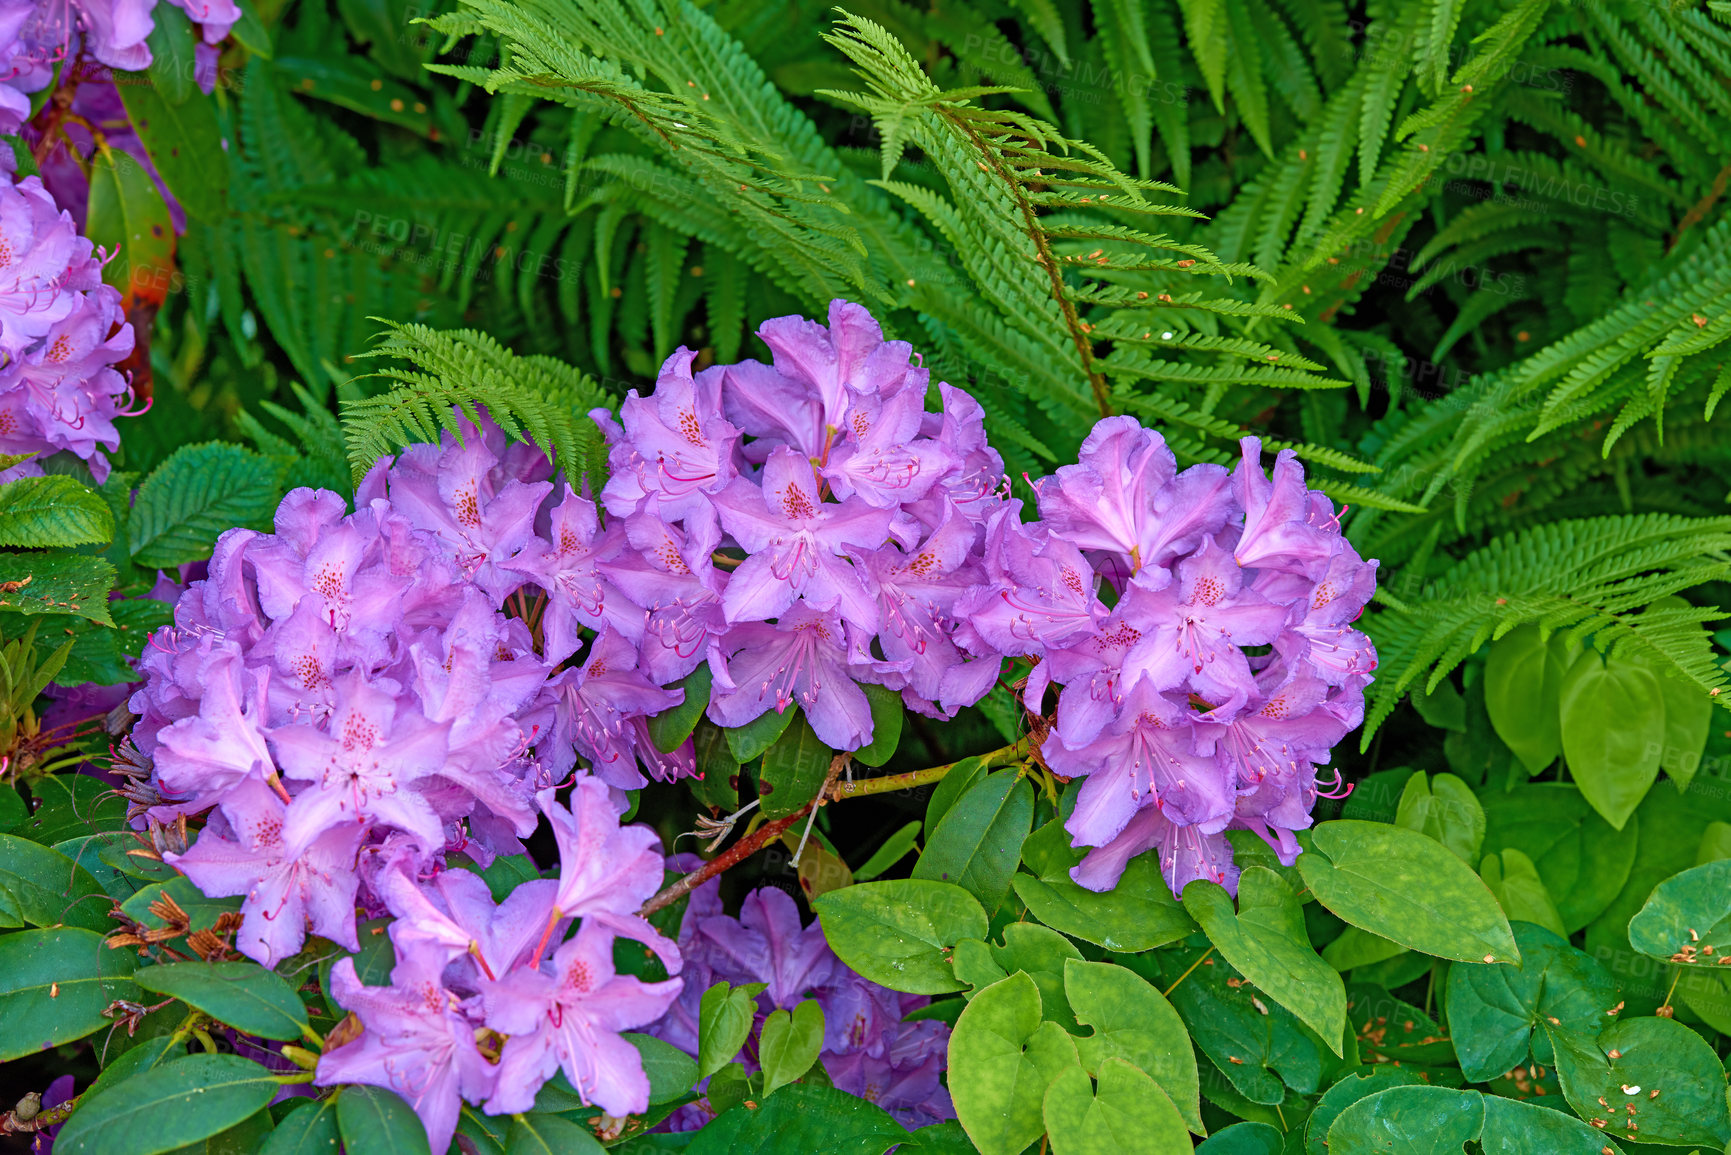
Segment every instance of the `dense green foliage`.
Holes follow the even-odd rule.
[[[1380,568],[1377,601],[1361,621],[1381,657],[1361,738],[1336,751],[1351,797],[1322,803],[1296,867],[1234,831],[1245,874],[1236,899],[1205,881],[1174,897],[1145,859],[1107,896],[1077,887],[1062,819],[1075,802],[1026,740],[1044,726],[1000,690],[950,725],[908,716],[898,746],[861,759],[919,784],[822,808],[799,867],[793,835],[728,874],[726,894],[783,874],[800,882],[837,955],[867,979],[935,998],[928,1014],[953,1021],[948,1082],[961,1121],[915,1133],[826,1085],[811,1023],[782,1011],[755,1040],[706,999],[704,1055],[650,1063],[655,1118],[706,1093],[720,1117],[690,1142],[608,1127],[566,1091],[513,1121],[465,1112],[456,1151],[618,1150],[1071,1153],[1457,1151],[1505,1153],[1727,1148],[1731,985],[1731,719],[1717,707],[1731,634],[1712,632],[1731,593],[1731,359],[1731,6],[1613,0],[975,0],[965,5],[717,0],[461,0],[429,12],[400,0],[265,0],[225,51],[218,86],[145,146],[199,153],[201,167],[159,166],[187,213],[170,292],[148,329],[154,408],[124,423],[115,473],[100,487],[75,467],[0,487],[0,914],[0,1072],[17,1095],[74,1071],[85,1103],[57,1140],[67,1152],[397,1150],[421,1137],[401,1102],[366,1087],[267,1108],[277,1083],[214,1028],[317,1046],[339,1021],[324,940],[283,965],[171,963],[156,943],[204,958],[238,900],[206,900],[127,833],[120,803],[75,767],[108,749],[99,719],[41,729],[45,685],[118,685],[168,606],[145,598],[160,571],[204,560],[223,529],[265,525],[284,492],[308,484],[349,494],[371,463],[484,408],[580,484],[606,467],[590,408],[615,405],[683,344],[706,364],[762,354],[751,332],[762,319],[856,299],[981,403],[1016,485],[1069,461],[1098,417],[1125,412],[1162,431],[1183,463],[1232,461],[1244,432],[1298,452],[1314,484],[1351,508],[1343,531]],[[824,791],[829,752],[799,748],[801,728],[744,738],[702,725],[706,781],[643,790],[637,815],[672,839],[769,781],[768,817],[799,816]],[[102,948],[111,898],[138,952]],[[362,970],[387,968],[363,939]],[[749,1042],[758,1073],[731,1062]]]

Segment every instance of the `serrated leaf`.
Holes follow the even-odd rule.
[[[49,475],[41,477],[24,478],[0,485],[0,546],[43,548],[107,543],[114,532],[114,519],[102,497],[70,476]]]
[[[105,559],[86,555],[52,552],[0,553],[0,611],[27,614],[69,614],[107,625],[114,625],[107,596],[114,586],[116,571]]]
[[[275,469],[265,457],[239,446],[213,442],[181,447],[150,474],[139,488],[130,525],[132,555],[137,564],[157,568],[168,568],[208,558],[219,534],[236,526],[267,526],[280,496]]]

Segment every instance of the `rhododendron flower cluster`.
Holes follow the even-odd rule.
[[[522,882],[503,902],[495,904],[483,879],[466,869],[438,870],[422,879],[405,859],[379,862],[373,882],[395,920],[388,929],[397,955],[389,987],[364,986],[346,957],[332,971],[332,993],[361,1023],[360,1035],[322,1054],[315,1075],[319,1084],[364,1083],[390,1088],[414,1106],[426,1129],[432,1151],[448,1149],[463,1100],[496,1114],[528,1112],[544,1083],[559,1070],[583,1100],[618,1118],[647,1109],[650,1089],[640,1053],[622,1033],[658,1020],[680,994],[680,979],[647,982],[615,971],[614,940],[622,932],[652,947],[675,976],[680,972],[679,949],[633,913],[661,885],[663,862],[653,830],[618,825],[623,808],[599,780],[585,776],[576,783],[569,811],[544,790],[537,800],[552,823],[561,853],[560,877]]]
[[[1164,439],[1126,416],[1101,420],[1082,447],[1079,461],[1036,483],[1040,519],[1026,525],[1010,510],[993,525],[986,557],[989,578],[959,605],[971,647],[1035,658],[1025,695],[1029,708],[1039,712],[1048,686],[1059,684],[1056,721],[1041,754],[1054,773],[1085,778],[1066,825],[1075,845],[1093,848],[1071,876],[1084,887],[1110,890],[1132,856],[1157,848],[1162,873],[1175,892],[1201,877],[1235,889],[1237,873],[1225,829],[1255,830],[1289,865],[1300,851],[1292,832],[1308,827],[1317,793],[1316,767],[1328,761],[1332,746],[1363,719],[1363,693],[1377,662],[1368,637],[1350,627],[1374,591],[1375,562],[1365,563],[1342,535],[1332,502],[1308,487],[1291,451],[1278,454],[1271,481],[1262,466],[1259,439],[1245,438],[1236,470],[1203,463],[1180,472]]]
[[[790,1010],[806,998],[815,999],[824,1013],[825,1033],[819,1060],[836,1087],[879,1105],[911,1129],[955,1118],[948,1091],[942,1084],[950,1027],[940,1020],[903,1021],[905,1015],[928,1004],[927,997],[902,994],[866,980],[846,967],[831,951],[818,922],[802,928],[795,900],[780,889],[764,886],[746,897],[737,919],[723,914],[714,881],[693,890],[679,936],[686,982],[677,1002],[649,1032],[697,1057],[701,995],[719,980],[735,985],[762,982],[754,1037],[770,1010]],[[673,1116],[672,1126],[682,1131],[702,1126],[713,1114],[698,1103]]]
[[[153,62],[147,40],[155,28],[153,13],[157,0],[0,0],[0,133],[15,134],[30,112],[29,95],[47,87],[54,79],[55,67],[84,53],[108,68],[141,71]],[[242,15],[233,0],[169,0],[202,29],[201,43],[196,46],[197,68],[214,72],[215,47]]]
[[[911,346],[883,339],[880,327],[861,306],[837,300],[826,327],[795,316],[768,320],[759,331],[774,359],[691,370],[694,354],[682,349],[665,364],[652,397],[627,396],[616,423],[605,410],[593,414],[609,433],[611,475],[602,493],[613,541],[595,571],[569,572],[571,605],[603,604],[608,587],[627,591],[647,612],[640,643],[643,667],[657,683],[673,682],[707,659],[715,682],[708,717],[728,728],[798,703],[819,738],[835,750],[854,750],[871,742],[874,721],[860,682],[896,689],[910,708],[938,717],[975,702],[991,688],[1002,665],[997,654],[970,657],[955,646],[954,604],[985,575],[979,566],[986,525],[1005,508],[1001,460],[986,443],[980,406],[963,391],[939,384],[940,413],[926,411],[929,371],[910,364]]]
[[[101,281],[104,256],[77,229],[70,214],[59,208],[36,176],[12,184],[0,179],[0,454],[46,454],[65,449],[86,461],[98,482],[105,479],[110,468],[103,450],[116,450],[120,441],[114,425],[129,384],[112,366],[131,353],[135,336],[122,311],[120,292]],[[38,472],[33,462],[19,472]]]

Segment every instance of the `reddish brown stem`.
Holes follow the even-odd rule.
[[[768,822],[695,871],[675,881],[650,899],[639,911],[639,915],[646,916],[675,902],[700,885],[742,861],[773,841],[810,812],[813,803],[809,803],[794,813]]]

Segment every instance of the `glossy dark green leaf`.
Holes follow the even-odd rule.
[[[846,965],[867,979],[896,990],[919,994],[941,994],[965,989],[965,984],[957,982],[946,955],[963,938],[984,938],[989,923],[977,900],[961,887],[946,883],[909,879],[864,883],[827,893],[813,902],[829,945]]]
[[[794,707],[782,711],[770,710],[743,726],[726,729],[727,742],[734,758],[740,764],[747,763],[763,754],[784,734],[796,713]]]
[[[802,714],[792,720],[778,740],[763,753],[760,775],[761,809],[766,818],[772,819],[794,814],[814,799],[823,788],[834,754],[818,737]]]
[[[944,816],[959,798],[987,773],[983,758],[967,758],[956,762],[933,789],[927,804],[925,826],[928,832],[935,831]]]
[[[90,775],[64,774],[34,780],[30,785],[35,803],[32,814],[11,833],[45,845],[52,845],[79,836],[124,829],[126,802],[116,795],[108,785]]]
[[[506,1155],[599,1155],[604,1149],[591,1132],[583,1127],[556,1114],[533,1113],[513,1117],[505,1145]]]
[[[372,1086],[355,1085],[344,1087],[337,1097],[337,1117],[345,1155],[430,1155],[426,1129],[410,1105],[392,1091]]]
[[[711,1075],[736,1058],[750,1036],[756,1010],[756,996],[761,991],[763,983],[734,987],[725,982],[718,982],[705,991],[700,1001],[698,1074],[700,1078]]]
[[[1280,1155],[1286,1149],[1283,1133],[1271,1125],[1258,1122],[1239,1122],[1216,1132],[1196,1148],[1197,1155]]]
[[[1533,862],[1569,934],[1586,926],[1609,906],[1626,882],[1636,856],[1640,816],[1633,816],[1620,832],[1598,815],[1573,785],[1546,783],[1523,786],[1513,791],[1488,790],[1481,799],[1486,815],[1486,835],[1482,849],[1486,855],[1516,848]]]
[[[91,873],[59,852],[24,838],[0,834],[0,927],[69,925],[105,933],[114,927],[108,916],[109,897]]]
[[[1020,859],[1021,844],[1030,832],[1034,807],[1033,787],[1014,770],[1002,770],[975,781],[930,831],[926,845],[912,873],[914,878],[955,883],[970,891],[988,913],[996,910],[1003,902]]]
[[[696,1062],[684,1052],[653,1036],[639,1033],[627,1033],[621,1036],[638,1050],[650,1083],[649,1102],[652,1106],[674,1101],[685,1095],[699,1079]]]
[[[1514,961],[1519,958],[1508,924],[1494,896],[1473,869],[1429,837],[1398,827],[1363,821],[1336,821],[1317,824],[1312,833],[1312,851],[1298,857],[1302,877],[1320,903],[1346,922],[1428,955],[1467,961]]]
[[[270,1109],[261,1109],[239,1123],[200,1141],[176,1148],[166,1155],[257,1155],[274,1132],[274,1124]]]
[[[1162,990],[1181,1017],[1193,1040],[1235,1091],[1252,1103],[1272,1105],[1285,1101],[1287,1085],[1305,1095],[1318,1090],[1324,1071],[1325,1046],[1282,1006],[1260,998],[1229,964],[1200,947],[1157,952]],[[1210,1077],[1202,1076],[1205,1090]]]
[[[490,865],[484,868],[470,861],[459,863],[466,869],[470,869],[485,881],[495,902],[501,902],[524,882],[539,878],[540,873],[533,859],[525,854],[497,856]]]
[[[160,305],[167,295],[173,263],[175,236],[171,215],[158,187],[145,168],[128,153],[102,145],[92,158],[86,234],[91,240],[118,254],[104,268],[103,280],[121,291],[125,304],[148,303]]]
[[[804,999],[790,1012],[783,1009],[773,1010],[766,1018],[761,1029],[758,1053],[763,1081],[763,1091],[766,1095],[804,1075],[817,1060],[823,1044],[825,1024],[823,1011],[815,999]]]
[[[1295,1014],[1339,1054],[1345,1026],[1345,991],[1340,975],[1311,949],[1298,900],[1286,882],[1271,871],[1254,865],[1240,875],[1237,912],[1223,887],[1203,879],[1187,884],[1183,897],[1185,909],[1196,919],[1224,959],[1262,992]]]
[[[473,1152],[458,1142],[454,1148],[462,1155],[504,1155],[511,1119],[507,1116],[488,1116],[479,1109],[465,1105],[459,1114],[457,1132],[473,1146]]]
[[[102,1012],[116,999],[136,1000],[141,993],[130,978],[138,962],[134,952],[108,949],[99,934],[82,928],[64,927],[55,929],[26,930],[0,935],[0,1056],[2,1063],[77,1039],[113,1024]]]
[[[304,1101],[280,1121],[258,1155],[337,1155],[340,1148],[340,1135],[336,1114],[336,1101],[327,1098]]]
[[[1665,705],[1658,679],[1645,667],[1613,657],[1608,663],[1596,653],[1588,650],[1578,658],[1562,682],[1560,693],[1563,748],[1571,774],[1587,801],[1614,827],[1621,829],[1652,785],[1658,773],[1665,740]]]
[[[1445,996],[1451,1035],[1464,1074],[1473,1082],[1486,1082],[1527,1061],[1534,1028],[1542,1028],[1554,1018],[1559,1027],[1589,1037],[1615,1021],[1614,1011],[1623,1000],[1613,977],[1599,963],[1552,932],[1531,924],[1518,922],[1512,925],[1523,957],[1520,964],[1458,964],[1450,968]]]
[[[1560,632],[1542,640],[1537,625],[1520,626],[1495,642],[1487,654],[1484,682],[1484,704],[1497,734],[1516,754],[1531,775],[1546,769],[1561,753],[1560,691],[1564,675],[1578,655],[1578,646],[1570,648]]]
[[[253,962],[206,962],[197,960],[143,968],[134,975],[134,980],[141,988],[177,998],[243,1033],[276,1040],[296,1041],[309,1024],[304,1005],[286,980]]]
[[[1621,1146],[1611,1137],[1556,1109],[1532,1103],[1486,1094],[1483,1098],[1485,1119],[1481,1142],[1484,1155],[1527,1155],[1533,1151],[1550,1155],[1622,1155]]]
[[[1630,922],[1628,932],[1631,945],[1643,953],[1683,965],[1717,967],[1721,958],[1731,957],[1731,858],[1707,863],[1682,872],[1660,883]]]
[[[8,784],[0,784],[0,832],[10,832],[15,830],[27,820],[28,811],[22,798],[14,788]]]
[[[181,103],[198,90],[195,80],[196,63],[195,52],[198,37],[186,14],[178,10],[154,20],[147,42],[151,52],[151,60],[146,74],[131,74],[125,78],[131,83],[116,86],[123,91],[129,87],[147,87],[160,91],[166,100],[175,104]]]
[[[677,750],[693,732],[709,703],[712,683],[712,674],[706,662],[696,667],[680,685],[684,695],[681,703],[650,718],[647,724],[651,739],[662,752],[671,753]]]
[[[167,882],[149,884],[121,904],[122,911],[131,919],[155,930],[168,925],[148,908],[165,897],[174,901],[188,916],[191,930],[212,928],[222,913],[238,911],[242,900],[238,897],[208,898],[186,878],[178,876]]]
[[[1032,979],[1018,972],[977,993],[960,1016],[950,1038],[949,1083],[957,1117],[982,1155],[1017,1155],[1045,1131],[1042,1112],[1045,1090],[1065,1069],[1080,1068],[1075,1044],[1059,1025],[1042,1021],[1040,995]]]
[[[1150,1075],[1170,1099],[1189,1130],[1202,1134],[1196,1060],[1185,1026],[1177,1012],[1155,987],[1126,967],[1071,959],[1064,964],[1065,992],[1077,1022],[1092,1031],[1075,1040],[1081,1063],[1093,1075],[1107,1058],[1121,1058]]]
[[[102,1088],[98,1094],[84,1097],[55,1140],[56,1150],[79,1155],[160,1155],[199,1141],[239,1124],[267,1105],[281,1088],[264,1066],[239,1056],[200,1054],[163,1064]]]
[[[1354,1035],[1363,1062],[1395,1063],[1417,1067],[1446,1067],[1455,1065],[1456,1055],[1448,1032],[1422,1009],[1393,996],[1386,988],[1367,982],[1354,982],[1347,985],[1348,1028]]]
[[[1185,1124],[1170,1099],[1149,1075],[1122,1059],[1109,1057],[1101,1066],[1093,1086],[1085,1071],[1074,1066],[1058,1074],[1044,1095],[1043,1116],[1054,1155],[1188,1155],[1193,1149]]]
[[[699,720],[692,735],[697,777],[687,780],[688,786],[700,804],[728,813],[738,809],[740,764],[732,753],[726,731],[704,718]]]
[[[216,110],[216,99],[193,90],[184,100],[169,100],[150,85],[119,85],[119,91],[130,120],[162,179],[192,219],[218,224],[227,206],[228,170],[226,152]]]
[[[757,1106],[737,1105],[704,1127],[686,1149],[687,1155],[789,1155],[821,1152],[825,1155],[881,1155],[895,1145],[907,1143],[908,1133],[886,1111],[869,1102],[830,1087],[791,1083],[768,1096]]]
[[[1328,1155],[1328,1129],[1346,1108],[1359,1100],[1392,1087],[1417,1084],[1421,1080],[1406,1068],[1385,1064],[1372,1067],[1368,1072],[1348,1074],[1328,1088],[1317,1102],[1306,1123],[1303,1155]]]
[[[870,683],[860,686],[869,700],[873,722],[873,737],[870,743],[854,752],[854,760],[863,765],[877,767],[888,761],[899,745],[903,726],[904,706],[900,692]]]
[[[1721,1149],[1731,1140],[1731,1115],[1727,1109],[1725,1068],[1712,1047],[1696,1032],[1671,1018],[1643,1017],[1618,1022],[1594,1039],[1554,1026],[1547,1026],[1563,1091],[1571,1107],[1589,1123],[1599,1118],[1609,1130],[1622,1129],[1629,1118],[1637,1120],[1641,1142],[1685,1145],[1702,1144]]]
[[[1527,1155],[1541,1151],[1548,1155],[1621,1155],[1607,1135],[1562,1112],[1478,1092],[1433,1086],[1403,1086],[1384,1090],[1353,1102],[1333,1121],[1327,1133],[1327,1155],[1384,1155],[1392,1151],[1407,1155],[1456,1155],[1467,1141],[1479,1139],[1484,1155]]]

